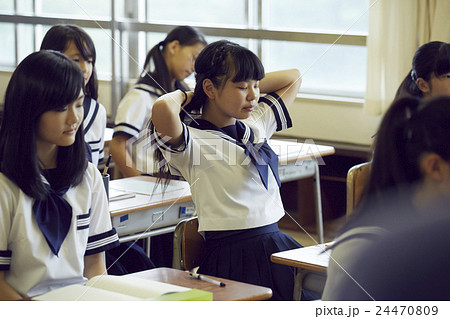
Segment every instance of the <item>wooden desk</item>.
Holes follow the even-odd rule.
[[[323,226],[322,207],[320,183],[319,165],[325,165],[322,157],[334,154],[335,150],[332,146],[319,145],[310,143],[298,143],[294,140],[284,140],[272,139],[267,142],[279,157],[279,170],[280,182],[285,182],[313,177],[313,183],[315,203],[316,225],[319,243],[323,243],[324,239],[323,234]]]
[[[189,288],[194,288],[212,292],[214,301],[232,301],[241,300],[245,301],[260,300],[266,300],[272,297],[272,292],[270,288],[248,284],[226,279],[211,276],[207,276],[225,283],[226,287],[221,287],[217,285],[193,278],[188,274],[190,273],[184,271],[170,268],[157,268],[127,275],[128,276],[133,276],[152,280],[172,284]]]
[[[326,247],[333,243],[326,243],[317,245],[294,249],[276,253],[271,255],[271,261],[280,264],[295,267],[295,271],[294,300],[301,300],[301,295],[303,287],[306,289],[321,293],[323,290],[326,278],[327,267],[328,267],[331,250],[325,250]]]
[[[172,180],[163,195],[160,186],[155,191],[156,177],[140,176],[114,180],[111,180],[109,185],[110,189],[114,189],[134,192],[136,197],[114,201],[110,201],[109,207],[112,223],[118,233],[120,242],[124,242],[139,239],[146,239],[147,243],[146,251],[148,256],[150,255],[150,245],[149,241],[152,236],[173,232],[178,222],[183,219],[192,216],[195,209],[190,191],[189,184],[184,181]]]

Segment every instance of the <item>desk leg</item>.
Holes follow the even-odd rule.
[[[298,268],[295,268],[294,291],[293,289],[293,300],[295,301],[299,301],[301,300],[302,292],[302,286],[304,277],[306,273],[306,272]]]
[[[316,219],[316,227],[319,238],[318,240],[320,244],[324,242],[323,226],[322,207],[321,197],[320,178],[319,168],[317,160],[314,160],[315,172],[313,180],[314,186],[315,203]]]

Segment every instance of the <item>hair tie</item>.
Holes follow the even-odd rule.
[[[165,43],[165,41],[160,41],[158,44],[158,48],[161,50],[163,50]]]
[[[414,69],[412,69],[410,75],[412,80],[415,82],[417,81],[417,75]]]

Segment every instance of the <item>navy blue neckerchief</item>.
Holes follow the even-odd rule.
[[[266,189],[268,189],[268,166],[270,166],[279,187],[281,185],[278,173],[278,157],[267,143],[267,140],[261,143],[254,143],[254,134],[250,127],[247,126],[243,123],[237,120],[235,125],[232,125],[221,128],[219,128],[207,120],[197,119],[189,124],[191,127],[203,130],[211,130],[221,132],[232,139],[226,139],[245,149],[245,153],[256,167],[259,173],[261,179]],[[217,135],[223,138],[226,138],[221,135]]]
[[[47,242],[50,248],[57,257],[62,244],[69,231],[72,218],[72,208],[68,202],[62,197],[70,187],[62,187],[58,189],[53,189],[51,185],[46,184],[50,192],[46,199],[42,200],[35,200],[33,206],[33,210],[37,223]],[[52,177],[58,173],[56,170],[46,170],[44,175],[50,176],[46,178],[51,182]]]

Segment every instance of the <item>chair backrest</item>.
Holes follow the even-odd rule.
[[[347,176],[347,206],[346,213],[347,215],[351,214],[358,203],[362,194],[365,185],[369,175],[370,167],[370,162],[366,162],[354,166],[349,169]]]
[[[205,242],[203,237],[198,232],[198,218],[196,216],[180,221],[178,224],[174,232],[174,241],[173,264],[173,268],[184,270],[191,270],[199,266],[202,259],[205,247]]]

